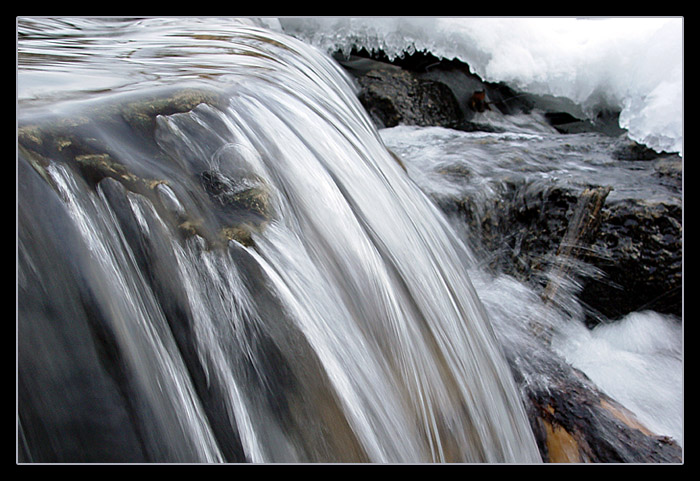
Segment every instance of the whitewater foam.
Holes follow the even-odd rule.
[[[634,413],[642,423],[656,433],[670,436],[682,445],[683,441],[683,388],[682,365],[682,327],[674,318],[651,311],[631,313],[616,323],[601,325],[592,330],[587,329],[580,323],[567,323],[562,325],[562,334],[554,339],[554,346],[573,366],[582,370],[605,392],[619,401]]]

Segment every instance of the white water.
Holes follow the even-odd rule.
[[[391,58],[416,51],[429,52],[438,57],[463,60],[485,81],[505,83],[519,90],[537,94],[549,94],[570,99],[593,115],[603,106],[620,110],[620,126],[628,130],[631,138],[656,150],[683,153],[683,18],[509,18],[359,17],[324,18],[280,18],[281,29],[329,52],[340,50],[349,54],[353,47],[384,51]]]
[[[644,426],[654,433],[671,437],[682,447],[684,440],[684,411],[683,350],[682,327],[675,318],[650,311],[632,313],[613,323],[599,325],[591,330],[585,326],[574,304],[572,311],[559,311],[544,304],[537,293],[527,286],[508,276],[491,276],[475,270],[471,271],[472,279],[503,344],[524,353],[530,349],[535,355],[518,360],[530,384],[546,386],[549,381],[546,369],[540,368],[541,356],[546,359],[549,354],[543,353],[541,347],[530,338],[523,320],[537,317],[557,332],[552,341],[552,349],[570,364],[588,376],[599,389],[630,410]]]
[[[562,353],[567,361],[587,374],[598,387],[636,414],[641,423],[654,432],[670,436],[683,446],[683,404],[682,329],[675,319],[650,311],[631,313],[617,323],[600,325],[590,331],[580,324],[572,323],[565,324],[559,336],[554,342],[555,349]]]
[[[287,64],[272,75],[281,75],[277,82],[240,86],[224,119],[231,129],[230,138],[257,153],[265,182],[273,188],[277,218],[257,241],[256,257],[324,366],[352,426],[371,460],[382,462],[430,460],[441,461],[447,456],[445,443],[456,443],[464,461],[533,461],[537,456],[515,391],[465,272],[460,267],[462,250],[434,208],[387,153],[351,94],[344,77],[325,59],[289,41],[286,46],[304,51],[310,67]],[[521,421],[498,421],[513,418]]]

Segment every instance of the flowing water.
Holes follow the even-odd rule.
[[[221,19],[19,19],[18,26],[17,303],[18,460],[25,462],[381,462],[540,462],[540,455],[502,346],[513,348],[508,326],[521,309],[540,309],[521,285],[493,279],[474,271],[479,262],[429,196],[430,187],[411,160],[406,171],[384,145],[402,151],[401,130],[378,133],[357,101],[350,79],[331,58],[306,44],[248,21]],[[410,148],[398,153],[410,160]]]
[[[298,42],[244,25],[229,25],[230,61],[241,72],[230,74],[219,106],[202,104],[187,112],[156,117],[152,145],[134,138],[124,125],[106,127],[93,120],[80,126],[81,135],[140,178],[153,180],[143,192],[113,176],[89,185],[66,159],[76,139],[65,140],[64,158],[47,157],[40,162],[20,151],[18,275],[19,321],[19,415],[27,458],[39,460],[144,460],[164,462],[210,462],[228,460],[260,462],[327,461],[419,462],[436,461],[533,462],[539,455],[520,400],[483,308],[462,265],[467,254],[437,211],[386,150],[353,95],[346,77],[330,60]],[[256,188],[266,217],[250,246],[219,237],[232,220],[233,197]],[[63,106],[60,114],[78,122],[82,104]],[[197,226],[192,235],[181,235],[184,222]]]
[[[508,249],[518,249],[517,241],[494,247],[491,242],[482,245],[480,233],[458,213],[450,216],[450,223],[474,252],[469,274],[486,309],[499,339],[533,383],[546,386],[552,381],[547,377],[549,355],[537,343],[530,348],[530,334],[523,332],[524,319],[540,318],[557,333],[552,346],[567,362],[584,372],[606,393],[626,406],[653,431],[671,436],[681,445],[683,441],[683,350],[682,323],[676,316],[650,311],[633,312],[619,320],[603,318],[601,324],[593,330],[586,328],[584,308],[577,296],[583,280],[602,276],[592,265],[565,260],[572,275],[563,280],[564,290],[554,310],[543,301],[537,288],[492,269],[504,258],[520,258]],[[663,175],[664,161],[623,161],[610,154],[627,140],[594,133],[560,135],[536,114],[504,118],[488,113],[481,119],[503,129],[504,133],[462,132],[436,127],[400,126],[380,131],[384,143],[402,157],[412,179],[438,203],[449,206],[460,200],[471,202],[473,216],[490,222],[489,211],[501,209],[511,201],[517,206],[537,201],[537,196],[551,189],[580,191],[592,184],[612,188],[606,199],[609,206],[618,202],[653,203],[682,207],[682,197],[678,183]],[[502,236],[518,236],[517,228],[490,223],[492,230],[503,229]]]

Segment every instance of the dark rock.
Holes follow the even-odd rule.
[[[358,78],[364,75],[369,71],[375,69],[401,71],[409,72],[419,80],[426,80],[435,81],[448,86],[452,94],[457,101],[463,119],[469,122],[475,111],[469,108],[469,101],[474,92],[481,91],[485,92],[486,101],[497,110],[506,115],[531,111],[534,105],[532,97],[518,92],[502,82],[496,83],[483,81],[480,77],[472,72],[470,66],[456,59],[439,58],[428,52],[418,51],[395,58],[390,60],[383,52],[379,51],[368,52],[364,50],[359,50],[348,56],[336,52],[335,57],[351,74]]]
[[[461,120],[460,107],[448,86],[436,81],[420,79],[408,71],[402,70],[376,69],[370,71],[358,78],[358,82],[361,88],[358,98],[366,109],[377,126],[381,128],[396,126],[400,124],[426,126],[452,126]]]
[[[499,194],[490,202],[485,205],[483,200],[466,197],[461,199],[444,198],[437,201],[444,211],[467,224],[470,244],[477,253],[477,257],[487,260],[486,267],[498,272],[506,273],[526,282],[531,282],[543,287],[545,282],[544,275],[567,230],[569,220],[578,199],[577,192],[552,185],[521,184],[513,182],[505,182],[500,185]]]
[[[360,86],[359,99],[379,129],[398,125],[441,126],[467,131],[501,132],[499,128],[474,120],[475,115],[486,110],[496,110],[506,115],[532,111],[534,104],[530,96],[517,92],[505,84],[485,82],[470,71],[469,66],[457,60],[439,59],[429,54],[419,52],[390,61],[381,53],[356,52],[359,54],[346,57],[337,53],[337,58],[350,74],[356,78]],[[483,97],[476,109],[472,99],[475,94],[482,93]]]
[[[659,157],[661,154],[653,150],[630,139],[623,138],[620,142],[618,147],[613,151],[613,158],[620,160],[634,161],[635,160],[653,160]]]
[[[592,131],[590,122],[574,117],[571,113],[567,112],[551,111],[553,112],[545,112],[545,118],[559,133],[566,134],[586,132]]]
[[[456,59],[442,59],[425,52],[417,52],[390,60],[381,52],[356,51],[350,57],[337,52],[335,57],[358,81],[361,87],[359,97],[379,128],[391,127],[402,123],[408,125],[438,125],[466,131],[499,131],[490,126],[474,121],[475,116],[487,110],[494,110],[504,115],[529,113],[536,109],[543,112],[553,127],[561,134],[597,132],[615,136],[624,132],[619,126],[619,112],[602,107],[592,119],[572,102],[562,98],[519,92],[503,82],[487,82],[472,72],[468,65]],[[429,98],[428,111],[420,113],[422,98]],[[484,96],[477,105],[472,101],[475,94]],[[456,100],[458,114],[455,118],[452,110]],[[431,87],[426,82],[438,82]],[[418,96],[417,91],[426,91]],[[422,85],[417,90],[416,83]]]
[[[539,96],[531,96],[534,105],[540,110],[544,111],[544,115],[548,122],[561,134],[570,134],[594,132],[601,133],[612,137],[627,134],[624,130],[619,127],[619,112],[605,109],[601,109],[594,118],[590,118],[580,110],[577,106],[567,105],[567,102],[563,99],[556,101]],[[569,108],[569,110],[557,110],[560,108]]]
[[[579,263],[574,270],[580,273],[578,298],[586,312],[588,325],[593,325],[604,319],[615,320],[631,312],[648,309],[681,317],[682,313],[682,207],[676,204],[634,200],[606,202],[598,214],[598,224],[585,239],[580,239],[575,261]],[[541,290],[548,283],[548,274],[555,263],[557,250],[563,241],[582,191],[549,185],[504,183],[497,199],[485,206],[482,200],[467,198],[457,199],[445,198],[436,200],[444,212],[467,224],[470,244],[491,270],[508,274]]]
[[[641,424],[630,411],[597,389],[583,373],[565,364],[551,365],[550,384],[545,388],[530,385],[524,389],[527,400],[526,407],[543,461],[552,463],[682,463],[682,449],[676,442],[665,436],[656,435]]]
[[[602,271],[603,277],[585,280],[579,299],[591,310],[592,320],[601,316],[610,319],[616,319],[630,312],[649,309],[662,313],[682,317],[682,206],[659,202],[649,202],[626,200],[606,206],[601,213],[602,221],[599,234],[584,258]]]
[[[579,121],[580,119],[575,118],[574,116],[567,112],[546,112],[545,116],[549,123],[554,126],[559,125],[566,124]]]

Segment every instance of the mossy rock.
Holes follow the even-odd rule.
[[[118,132],[130,142],[135,133],[140,139],[133,142],[145,156],[155,156],[157,161],[168,162],[172,160],[159,148],[155,138],[156,118],[161,115],[165,116],[188,112],[203,104],[220,107],[225,99],[216,89],[177,88],[136,94],[119,94],[72,110],[67,109],[61,117],[48,113],[22,120],[17,132],[18,148],[21,154],[48,183],[53,184],[46,170],[52,162],[62,163],[74,169],[92,189],[105,179],[114,179],[129,191],[148,197],[157,209],[171,222],[176,232],[184,238],[195,235],[204,238],[210,246],[223,246],[232,240],[248,247],[253,245],[253,234],[260,231],[273,215],[268,187],[264,180],[244,169],[224,176],[217,172],[199,173],[199,181],[216,207],[206,214],[207,206],[202,206],[202,212],[183,212],[181,218],[172,215],[162,203],[162,199],[154,189],[161,184],[170,184],[166,179],[149,178],[149,174],[134,172],[138,167],[112,147],[113,138],[103,139],[101,134]]]
[[[220,205],[228,208],[247,211],[265,219],[269,219],[273,215],[268,187],[263,179],[254,174],[243,174],[234,178],[229,175],[225,175],[218,171],[213,170],[202,172],[199,176],[201,184],[207,194]]]
[[[103,179],[108,177],[118,181],[124,185],[127,189],[141,194],[148,193],[150,198],[150,193],[158,184],[167,184],[167,180],[149,179],[141,178],[133,174],[123,165],[113,160],[109,154],[91,154],[89,155],[80,155],[75,157],[75,161],[84,177],[91,185],[95,185]]]
[[[149,133],[153,131],[157,116],[189,112],[201,104],[207,104],[217,106],[222,103],[221,97],[216,91],[186,88],[166,96],[158,95],[140,98],[122,105],[119,109],[119,113],[125,121],[135,129]]]

